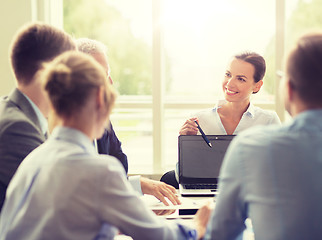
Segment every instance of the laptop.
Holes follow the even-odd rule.
[[[179,191],[182,196],[213,196],[219,193],[217,189],[220,169],[227,149],[231,141],[235,135],[206,135],[212,145],[211,149],[202,137],[201,135],[180,135],[178,138],[178,150],[179,164],[178,168],[179,176]]]

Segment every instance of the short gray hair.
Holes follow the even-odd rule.
[[[76,44],[79,51],[92,55],[98,53],[105,53],[107,52],[107,48],[103,43],[96,40],[91,39],[87,38],[80,38],[76,40]]]

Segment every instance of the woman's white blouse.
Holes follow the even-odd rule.
[[[259,108],[250,103],[249,107],[243,115],[233,134],[236,135],[242,131],[249,128],[253,126],[262,125],[281,124],[280,120],[276,112]],[[227,135],[226,131],[221,121],[220,117],[218,113],[218,109],[222,107],[227,101],[221,99],[215,107],[211,109],[207,109],[196,113],[191,116],[193,117],[197,117],[200,125],[206,135]]]

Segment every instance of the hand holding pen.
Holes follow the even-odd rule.
[[[202,137],[205,141],[209,147],[212,147],[212,145],[207,137],[201,128],[198,122],[198,121],[195,120],[194,122],[197,124],[197,129],[198,127],[200,134],[201,132]]]
[[[201,128],[198,122],[196,117],[195,117],[187,120],[181,128],[179,132],[180,135],[197,135],[198,131],[200,132],[203,138],[209,147],[212,147],[212,145]]]
[[[180,135],[197,135],[198,131],[199,131],[195,122],[196,119],[197,121],[197,118],[195,117],[193,118],[187,119],[181,128],[179,132]]]

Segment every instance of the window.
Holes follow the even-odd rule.
[[[300,35],[309,31],[314,30],[321,30],[322,24],[322,14],[321,16],[320,11],[322,0],[286,0],[286,30],[285,35],[286,51],[290,50],[294,43]]]
[[[171,108],[165,108],[165,122],[164,126],[166,135],[164,166],[167,170],[177,160],[177,136],[181,126],[191,113],[201,110],[202,106],[198,107],[197,103],[210,104],[206,107],[213,107],[218,100],[222,98],[222,89],[221,85],[228,62],[232,56],[243,51],[256,51],[262,55],[275,56],[275,46],[273,41],[275,33],[275,1],[258,1],[254,0],[240,1],[233,0],[227,1],[219,1],[207,0],[201,1],[173,0],[163,0],[163,9],[164,54],[166,63],[166,73],[165,102],[170,104]],[[270,104],[274,104],[275,84],[274,73],[264,79],[264,88],[255,96],[256,100]],[[267,61],[268,72],[274,72],[276,67]],[[191,106],[196,105],[194,109],[182,109],[181,103],[185,103]]]
[[[77,38],[82,37],[86,37],[98,40],[104,43],[108,48],[108,56],[111,69],[111,74],[114,84],[120,95],[117,101],[117,105],[111,117],[112,123],[118,137],[123,143],[122,147],[124,151],[129,157],[130,171],[151,172],[153,164],[152,113],[152,14],[152,1],[148,0],[125,1],[123,0],[111,0],[107,1],[101,0],[84,1],[74,0],[64,1],[64,29]],[[139,171],[143,168],[147,170]]]
[[[275,34],[275,5],[274,1],[258,1],[254,0],[240,1],[233,0],[227,1],[220,1],[206,0],[197,2],[195,1],[179,0],[175,1],[169,0],[165,0],[163,13],[165,53],[167,62],[166,66],[169,66],[171,73],[167,82],[166,95],[170,98],[181,98],[185,101],[188,95],[190,99],[196,99],[200,101],[212,102],[220,97],[222,92],[221,87],[221,83],[228,60],[235,54],[246,50],[255,51],[265,56],[272,53],[275,47],[273,45],[270,50],[266,48],[271,44]],[[274,82],[269,79],[265,84],[265,89],[260,94],[262,100],[269,101],[273,101],[272,95],[274,91],[270,89],[269,83]]]
[[[235,0],[218,1],[208,0],[197,1],[187,0],[95,0],[89,1],[81,0],[64,0],[64,29],[76,37],[87,37],[99,40],[106,44],[114,83],[120,94],[116,107],[111,117],[114,128],[119,138],[123,143],[123,150],[129,156],[129,173],[161,173],[174,168],[177,158],[177,140],[179,129],[190,114],[202,109],[212,107],[221,96],[221,83],[227,62],[231,56],[245,50],[256,51],[265,57],[267,64],[267,71],[264,81],[264,88],[252,99],[256,105],[275,110],[283,120],[284,110],[277,92],[279,80],[276,75],[276,70],[282,69],[283,55],[293,37],[309,26],[320,27],[322,21],[318,10],[322,0],[266,0],[262,1],[250,0],[241,1]]]

